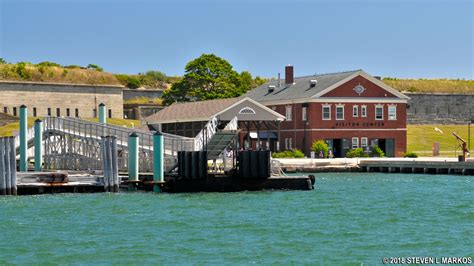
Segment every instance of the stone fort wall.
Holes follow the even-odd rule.
[[[467,122],[474,119],[474,94],[433,94],[411,93],[404,93],[411,98],[408,102],[407,115],[407,120],[408,124],[467,124]]]
[[[42,117],[47,116],[49,111],[52,116],[57,116],[59,110],[59,116],[67,116],[68,111],[70,116],[75,118],[77,110],[78,117],[87,118],[95,117],[97,114],[98,105],[103,102],[107,107],[107,114],[115,118],[123,118],[123,100],[122,91],[123,87],[117,86],[87,85],[65,84],[26,82],[20,82],[0,81],[0,112],[5,112],[12,115],[19,115],[19,107],[24,104],[28,107],[28,115],[33,116],[36,110],[36,116]]]

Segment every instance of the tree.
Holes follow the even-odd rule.
[[[2,58],[0,58],[0,64],[7,64],[7,62]]]
[[[227,98],[239,96],[246,90],[242,86],[241,76],[235,71],[230,63],[223,59],[213,54],[203,54],[198,58],[188,62],[185,68],[185,74],[182,80],[175,83],[163,94],[163,99],[165,104],[170,104],[176,101],[196,101],[221,98]]]
[[[90,64],[86,67],[89,69],[93,69],[97,71],[102,72],[103,70],[103,68],[97,65],[93,64]]]
[[[329,148],[327,144],[324,140],[317,140],[312,143],[311,150],[314,151],[316,156],[319,156],[322,150],[324,158],[327,158],[328,156]]]

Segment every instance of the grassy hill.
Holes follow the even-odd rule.
[[[16,64],[0,64],[0,80],[26,81],[43,82],[66,83],[82,84],[101,85],[119,85],[121,84],[113,74],[100,71],[94,68],[82,68],[78,66],[63,67],[58,65],[50,64],[44,64],[18,63]]]
[[[169,77],[165,74],[159,71],[148,71],[144,73],[140,73],[135,75],[123,74],[115,74],[103,71],[101,67],[90,63],[87,67],[75,65],[63,66],[56,63],[47,61],[35,64],[29,62],[7,63],[0,58],[0,80],[23,81],[62,83],[83,84],[98,85],[122,85],[133,89],[142,87],[145,88],[159,88],[164,89],[169,88],[172,83],[180,80],[180,77]]]
[[[440,142],[440,156],[446,157],[452,157],[462,154],[458,148],[456,152],[456,140],[452,133],[455,132],[466,141],[468,141],[468,125],[407,125],[407,150],[415,152],[420,156],[432,156],[432,148],[434,142]],[[471,147],[474,147],[474,124],[471,128]],[[439,128],[442,132],[435,130],[435,128]]]
[[[383,82],[392,87],[400,91],[405,92],[415,92],[438,93],[474,93],[474,80],[450,79],[406,79],[388,78],[384,78]]]

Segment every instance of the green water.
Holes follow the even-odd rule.
[[[173,194],[130,193],[110,194],[73,194],[7,197],[0,197],[0,263],[29,264],[59,263],[64,264],[289,264],[381,264],[382,257],[413,256],[474,256],[474,176],[371,174],[345,174],[317,174],[317,188],[313,191],[277,191],[230,193]]]

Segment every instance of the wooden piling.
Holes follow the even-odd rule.
[[[119,188],[120,182],[119,184],[118,167],[118,154],[117,143],[117,139],[114,135],[111,138],[111,158],[112,170],[113,192],[119,192]]]
[[[17,195],[17,180],[16,161],[16,157],[15,138],[13,137],[9,137],[10,155],[10,177],[11,191],[11,195]]]
[[[5,138],[1,137],[0,140],[0,195],[6,195],[6,177],[5,162],[4,157],[5,159]]]

